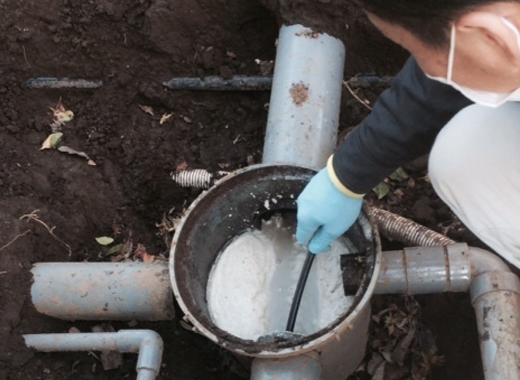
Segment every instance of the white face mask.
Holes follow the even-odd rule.
[[[428,78],[432,79],[451,86],[461,92],[465,96],[477,104],[490,107],[498,107],[508,101],[520,101],[520,88],[510,93],[499,93],[476,90],[459,85],[452,80],[453,68],[455,52],[456,30],[455,25],[453,25],[451,31],[450,50],[448,59],[447,78],[430,76],[426,74]],[[502,17],[501,20],[507,27],[513,31],[516,37],[519,48],[520,50],[520,33],[516,27],[508,20]]]

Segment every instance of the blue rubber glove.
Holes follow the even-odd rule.
[[[327,168],[320,171],[307,185],[297,200],[298,209],[297,212],[297,229],[296,236],[298,243],[308,247],[312,253],[317,254],[329,250],[333,241],[342,235],[353,225],[360,213],[362,205],[362,198],[353,198],[344,194],[334,185],[329,176]]]

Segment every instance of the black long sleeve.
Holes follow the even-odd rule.
[[[333,166],[339,179],[347,188],[356,193],[366,193],[400,166],[430,151],[438,133],[449,120],[462,109],[471,104],[469,100],[451,87],[427,78],[414,59],[410,58],[393,82],[391,87],[383,93],[375,104],[371,114],[349,134],[334,155]]]

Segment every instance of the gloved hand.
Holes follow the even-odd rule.
[[[362,205],[362,196],[355,198],[346,195],[339,190],[332,181],[326,168],[320,171],[309,183],[298,198],[297,201],[298,208],[297,213],[297,229],[296,236],[298,243],[308,247],[312,253],[317,254],[329,250],[331,245],[334,240],[342,235],[353,225],[360,213]]]

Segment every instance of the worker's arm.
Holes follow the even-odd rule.
[[[327,250],[332,242],[350,228],[359,214],[363,195],[368,192],[381,181],[400,166],[426,153],[430,150],[439,131],[461,109],[471,104],[464,96],[450,87],[427,78],[412,57],[405,65],[394,81],[390,89],[384,92],[374,106],[372,113],[357,127],[350,133],[329,162],[327,168],[316,175],[306,187],[298,199],[298,220],[297,239],[299,243],[309,246],[309,250],[314,253],[319,253]]]
[[[357,127],[351,132],[335,154],[332,165],[340,182],[352,192],[361,194],[369,191],[392,172],[402,165],[429,152],[438,133],[447,122],[463,108],[472,103],[452,87],[427,78],[414,59],[410,58],[395,79],[391,87],[383,93],[375,104],[372,113]]]

